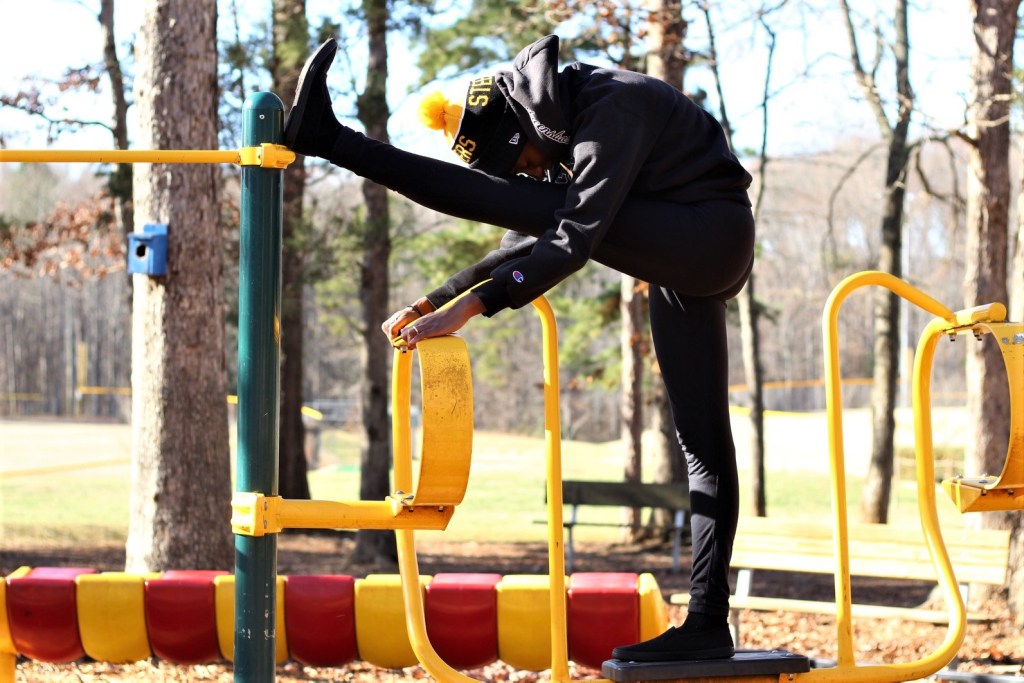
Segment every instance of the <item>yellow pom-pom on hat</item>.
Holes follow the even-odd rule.
[[[526,141],[526,137],[515,111],[501,90],[497,76],[484,76],[470,81],[465,97],[461,103],[454,102],[441,92],[431,93],[421,101],[418,114],[421,122],[431,129],[443,131],[455,154],[470,167],[497,176],[510,175]]]
[[[419,109],[419,121],[432,130],[443,131],[449,140],[453,140],[459,128],[463,113],[463,106],[448,99],[446,95],[438,90],[426,96],[421,102]]]

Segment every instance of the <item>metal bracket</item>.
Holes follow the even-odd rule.
[[[262,143],[257,147],[244,147],[239,149],[239,164],[243,166],[259,166],[265,168],[283,169],[290,165],[296,158],[296,154],[291,150],[283,145],[268,143]]]
[[[279,523],[279,511],[283,499],[278,496],[268,497],[261,493],[247,492],[236,492],[232,499],[232,507],[233,513],[231,518],[232,530],[235,534],[260,537],[270,533],[278,533],[283,529]]]

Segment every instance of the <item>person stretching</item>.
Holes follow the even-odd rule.
[[[492,316],[504,309],[523,307],[592,260],[650,284],[650,323],[655,352],[670,401],[675,429],[687,461],[692,527],[691,597],[685,622],[648,641],[615,647],[612,657],[632,661],[667,661],[732,657],[734,646],[728,626],[730,561],[738,514],[738,475],[727,398],[728,362],[725,303],[738,294],[752,271],[755,227],[747,192],[751,178],[729,148],[719,122],[674,87],[639,73],[578,63],[558,69],[559,39],[551,34],[523,48],[510,69],[472,80],[461,103],[434,94],[425,99],[420,114],[429,127],[443,132],[462,164],[445,162],[402,150],[341,125],[334,114],[325,78],[338,46],[329,39],[307,61],[285,124],[284,143],[297,153],[319,157],[397,192],[426,207],[451,216],[497,226],[506,230],[496,250],[382,322],[382,332],[413,347],[421,340],[456,332],[476,315]]]

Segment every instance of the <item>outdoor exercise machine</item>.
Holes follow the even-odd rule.
[[[871,683],[906,681],[926,678],[946,666],[954,658],[965,637],[966,610],[941,533],[936,506],[930,384],[935,351],[939,339],[972,336],[982,342],[989,334],[999,346],[1007,373],[1010,393],[1009,447],[1001,474],[996,477],[955,478],[941,483],[961,512],[1024,509],[1024,323],[1007,322],[1005,305],[994,303],[955,312],[913,286],[885,272],[867,271],[848,276],[834,288],[825,305],[822,322],[825,357],[825,382],[835,558],[835,590],[837,659],[834,667],[773,673],[769,670],[734,677],[729,661],[648,665],[611,661],[604,663],[603,674],[615,681],[677,680],[704,677],[766,682],[778,680]],[[856,290],[871,286],[882,287],[935,316],[922,333],[914,359],[912,385],[918,513],[949,618],[946,637],[933,652],[913,662],[861,665],[856,662],[852,617],[852,601],[839,352],[839,314],[843,303]]]
[[[393,413],[396,491],[384,501],[330,501],[286,500],[277,495],[280,336],[282,172],[295,155],[279,144],[283,127],[283,104],[273,93],[257,93],[245,101],[242,150],[61,151],[53,150],[0,150],[0,162],[189,163],[236,163],[242,166],[239,332],[238,449],[232,527],[236,535],[236,564],[234,576],[234,668],[236,681],[272,681],[279,653],[274,632],[277,622],[276,533],[288,528],[394,529],[397,533],[408,634],[419,661],[440,680],[470,680],[447,665],[435,652],[427,637],[413,530],[444,530],[465,493],[470,469],[473,412],[470,364],[463,340],[453,337],[426,341],[418,346],[423,418],[418,481],[413,481],[410,416],[412,353],[397,347],[394,357]],[[541,317],[544,346],[545,421],[549,504],[549,594],[550,634],[537,642],[550,642],[552,680],[568,681],[566,590],[563,542],[557,342],[554,315],[543,297],[533,304]],[[652,577],[640,577],[636,592],[642,605],[639,637],[651,638],[667,626],[667,610]],[[15,649],[8,634],[0,634],[0,682],[13,678]],[[33,580],[58,580],[73,591],[78,573],[39,571]],[[10,578],[23,584],[33,578],[18,572]],[[542,654],[533,661],[548,661]]]
[[[964,639],[965,610],[941,535],[935,505],[930,405],[930,372],[938,338],[989,334],[998,340],[1007,368],[1011,393],[1011,437],[1006,463],[999,477],[958,478],[943,484],[962,511],[1024,508],[1024,325],[1005,322],[1005,307],[996,303],[956,313],[904,282],[886,273],[868,272],[851,276],[837,286],[827,302],[823,322],[836,559],[837,662],[835,667],[810,670],[806,657],[783,652],[742,653],[727,661],[652,664],[606,661],[602,673],[613,681],[639,681],[728,678],[734,681],[822,680],[827,681],[903,681],[927,677],[947,665]],[[293,155],[280,144],[284,105],[271,93],[258,93],[246,101],[242,149],[237,151],[67,152],[0,150],[0,161],[84,161],[174,163],[238,163],[242,165],[242,223],[240,276],[238,462],[232,521],[236,537],[234,660],[236,681],[269,681],[275,677],[276,533],[286,528],[371,528],[396,530],[408,635],[421,664],[441,681],[473,681],[446,664],[433,649],[426,634],[413,531],[445,528],[465,492],[470,466],[472,434],[472,389],[465,343],[457,338],[430,339],[418,345],[423,406],[423,445],[418,480],[413,483],[409,418],[412,353],[396,347],[393,380],[395,492],[384,501],[288,501],[277,496],[277,463],[280,339],[281,172]],[[838,341],[838,311],[849,293],[866,286],[882,286],[936,316],[921,338],[914,364],[913,391],[919,513],[950,618],[947,636],[934,652],[916,662],[862,666],[857,664],[853,646]],[[569,681],[566,644],[557,350],[554,316],[543,297],[533,304],[541,316],[543,332],[548,519],[551,681]]]
[[[992,303],[954,312],[920,290],[887,273],[870,271],[851,275],[836,286],[827,301],[822,322],[825,346],[826,396],[837,568],[835,585],[837,618],[838,663],[833,675],[844,680],[910,680],[927,677],[948,664],[955,656],[965,636],[965,609],[942,538],[936,509],[931,410],[931,373],[938,339],[971,335],[981,340],[989,333],[999,347],[1004,360],[1011,398],[1009,447],[1002,475],[997,478],[956,479],[942,483],[962,511],[1024,509],[1020,487],[1024,465],[1024,324],[1005,322],[1006,310],[1002,303]],[[856,666],[852,632],[849,556],[847,544],[846,495],[839,359],[839,312],[844,301],[853,291],[870,286],[882,287],[935,316],[922,333],[915,354],[912,379],[912,403],[914,419],[916,474],[919,516],[949,615],[948,635],[933,653],[915,662],[878,666]]]

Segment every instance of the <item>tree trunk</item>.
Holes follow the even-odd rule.
[[[1010,305],[1008,313],[1008,319],[1014,321],[1024,321],[1024,179],[1017,198],[1017,226],[1016,249],[1011,270],[1010,287]]]
[[[621,353],[621,381],[620,408],[622,423],[621,433],[625,450],[624,481],[638,482],[642,480],[643,389],[643,348],[646,335],[643,326],[643,297],[638,288],[639,281],[623,273],[620,277]],[[641,523],[640,510],[633,508],[625,511],[629,537],[633,539],[638,538]]]
[[[279,494],[286,499],[310,499],[305,452],[305,431],[301,411],[303,403],[303,289],[304,285],[302,247],[305,176],[304,157],[300,156],[284,171],[283,191],[282,290],[281,313],[281,385],[279,443]],[[309,38],[305,0],[274,0],[273,15],[274,57],[272,63],[273,90],[278,93],[292,93],[296,90],[299,74],[308,54]]]
[[[972,90],[968,112],[968,135],[972,142],[969,159],[964,296],[966,306],[1008,301],[1007,274],[1010,186],[1009,162],[1010,136],[1009,118],[1012,95],[1013,48],[1020,0],[972,0],[976,48],[972,57]],[[1001,353],[992,339],[985,337],[982,343],[969,343],[967,357],[967,387],[968,435],[966,441],[965,470],[974,475],[1002,471],[1009,434],[1009,395]],[[1020,512],[1008,513],[986,513],[972,517],[971,522],[984,527],[1014,529],[1014,539],[1008,575],[1011,609],[1018,621],[1024,619],[1024,535]],[[986,598],[989,590],[973,591]]]
[[[128,149],[129,145],[127,126],[127,103],[123,73],[117,53],[114,25],[114,0],[102,0],[98,17],[103,35],[103,45],[104,65],[110,84],[114,107],[113,132],[116,149],[123,150]],[[118,223],[125,235],[134,231],[134,217],[132,211],[132,185],[133,171],[130,164],[117,164],[109,183],[109,188],[115,204]]]
[[[163,223],[168,225],[167,275],[161,278],[135,274],[132,352],[132,479],[126,569],[134,573],[176,568],[231,568],[234,559],[229,504],[231,493],[226,395],[225,344],[222,280],[223,243],[219,225],[218,168],[212,165],[135,165],[136,224]],[[136,93],[140,129],[138,147],[144,149],[212,149],[217,147],[217,103],[216,0],[149,0],[138,37]]]
[[[737,298],[740,322],[740,332],[744,373],[748,387],[747,396],[749,409],[751,478],[750,487],[753,503],[753,513],[757,516],[767,515],[765,459],[763,373],[759,327],[760,312],[755,295],[755,276],[753,271]],[[768,55],[761,106],[762,118],[762,135],[757,174],[757,192],[752,208],[755,225],[759,223],[760,211],[766,188],[768,156],[766,151],[769,126],[768,117],[768,105],[771,94],[770,87],[776,40],[775,33],[762,15],[760,22],[768,35]],[[718,58],[715,43],[715,33],[711,19],[710,6],[704,5],[702,9],[708,29],[711,61],[721,108],[721,122],[731,149],[733,145],[733,132],[727,112],[717,64]]]
[[[646,5],[649,12],[647,24],[648,35],[647,74],[681,89],[687,64],[687,56],[684,46],[688,25],[682,16],[682,5],[680,0],[647,0]],[[688,478],[685,461],[675,428],[671,407],[659,368],[655,362],[652,366],[652,375],[654,380],[652,425],[655,436],[655,445],[652,455],[654,470],[654,480],[658,482],[688,484]],[[656,511],[653,516],[654,525],[666,528],[671,523],[669,511]]]
[[[654,386],[652,390],[651,427],[654,437],[654,466],[653,481],[661,483],[678,483],[683,491],[688,491],[688,475],[686,462],[675,427],[671,406],[658,363],[654,360],[651,364],[652,379]],[[663,540],[670,540],[673,512],[665,509],[654,509],[651,515],[650,527],[661,530]]]
[[[749,408],[751,463],[750,489],[753,501],[753,515],[764,517],[767,513],[766,488],[764,426],[763,373],[760,359],[758,323],[758,313],[754,286],[755,280],[752,273],[738,296],[743,363],[748,389],[747,393]]]
[[[894,468],[895,411],[898,385],[900,337],[899,322],[900,302],[897,296],[884,289],[876,293],[874,315],[875,328],[874,371],[871,397],[872,417],[872,453],[861,501],[861,516],[864,522],[887,523]],[[882,224],[882,241],[877,268],[898,277],[902,277],[902,224],[905,189],[904,179],[908,158],[906,146],[907,128],[897,125],[890,143]],[[909,111],[906,120],[909,124]]]
[[[363,240],[363,255],[360,274],[360,295],[363,319],[364,377],[362,392],[363,427],[360,492],[361,499],[380,500],[390,493],[390,423],[388,415],[389,377],[391,348],[380,332],[380,324],[389,314],[389,294],[390,220],[386,187],[364,180],[363,191],[366,212]],[[364,0],[369,46],[366,87],[358,100],[358,116],[370,137],[388,142],[387,124],[389,113],[386,97],[387,72],[387,35],[388,5],[386,0]],[[397,552],[393,532],[360,529],[354,554],[354,561],[397,560]]]
[[[893,23],[895,40],[892,46],[897,93],[895,122],[890,122],[872,73],[866,72],[860,59],[855,30],[847,0],[840,0],[850,45],[852,66],[867,103],[872,107],[882,135],[888,141],[888,148],[881,233],[881,245],[877,269],[899,277],[902,273],[902,225],[905,191],[905,176],[909,158],[907,140],[913,107],[913,93],[909,79],[909,48],[906,0],[899,0],[895,3]],[[899,367],[899,299],[885,289],[876,294],[874,309],[875,333],[872,403],[873,438],[871,459],[861,500],[861,518],[867,522],[883,523],[887,521],[894,460],[895,408]]]

